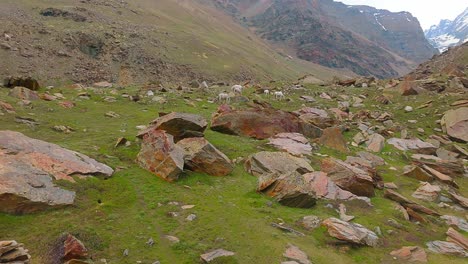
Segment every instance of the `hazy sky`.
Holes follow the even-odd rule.
[[[431,25],[438,24],[441,19],[448,19],[452,20],[464,11],[468,6],[468,0],[443,0],[445,1],[437,0],[334,0],[337,2],[342,2],[351,5],[366,5],[375,7],[381,9],[386,9],[393,12],[408,11],[419,20],[423,29],[428,29]]]

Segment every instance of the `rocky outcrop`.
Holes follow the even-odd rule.
[[[151,126],[147,129],[139,133],[138,137],[142,137],[145,134],[155,130],[163,130],[165,131],[174,137],[174,141],[177,142],[182,139],[186,138],[195,137],[203,137],[203,133],[207,127],[207,123],[206,119],[201,116],[193,114],[185,113],[173,112],[166,115],[160,117],[151,122]]]
[[[269,143],[268,144],[273,146],[278,149],[283,150],[293,155],[298,156],[307,155],[312,153],[312,147],[307,139],[302,134],[296,133],[280,133],[269,139]]]
[[[426,182],[422,182],[420,186],[418,188],[412,195],[412,197],[422,200],[432,202],[436,201],[439,197],[441,190],[441,188],[437,185],[430,185],[432,184]]]
[[[441,125],[444,131],[452,138],[456,140],[464,142],[468,142],[468,107],[462,107],[457,109],[447,111],[444,115],[441,121]]]
[[[346,222],[335,218],[329,218],[323,221],[322,225],[326,227],[329,235],[343,241],[358,245],[365,245],[373,247],[377,246],[378,242],[378,236],[373,232],[369,230],[363,226],[359,224]]]
[[[113,170],[109,167],[77,152],[65,149],[57,145],[30,138],[20,133],[11,131],[0,131],[0,211],[10,213],[20,214],[33,212],[44,209],[72,204],[75,196],[74,192],[62,189],[54,185],[53,180],[65,180],[74,182],[72,176],[78,176],[101,175],[105,177],[109,177],[113,174]]]
[[[374,182],[372,177],[369,173],[365,171],[340,160],[333,158],[327,158],[322,161],[322,166],[321,170],[327,174],[339,187],[352,193],[359,196],[363,196],[370,197],[374,196]]]
[[[179,147],[184,151],[184,160],[186,168],[192,171],[200,172],[215,176],[224,176],[229,174],[233,169],[233,164],[229,158],[210,143],[206,139],[197,137],[198,138],[187,138],[183,139],[176,144]]]
[[[25,249],[23,244],[17,243],[18,242],[11,240],[13,241],[0,241],[0,263],[23,264],[29,264],[30,262],[31,257],[28,253],[28,250]]]
[[[137,156],[137,161],[140,166],[155,174],[163,179],[171,182],[177,180],[184,167],[184,152],[182,148],[174,144],[173,136],[161,130],[151,130],[144,133],[140,151]]]
[[[234,109],[229,106],[225,105],[220,106],[217,112],[212,116],[211,129],[215,131],[228,134],[244,136],[259,139],[266,139],[274,136],[280,133],[290,132],[291,133],[300,133],[309,138],[318,138],[321,134],[321,129],[311,124],[302,121],[295,115],[289,112],[275,109],[267,105],[255,104],[253,107],[244,109]]]
[[[388,189],[387,188],[384,192],[384,197],[399,203],[400,204],[408,211],[414,211],[422,213],[429,215],[439,216],[441,215],[437,212],[414,202],[408,199],[402,195],[395,191]],[[414,216],[416,216],[415,213]]]

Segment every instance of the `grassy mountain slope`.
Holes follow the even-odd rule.
[[[0,39],[3,47],[0,51],[0,75],[17,74],[28,74],[49,82],[63,78],[78,82],[89,82],[106,80],[119,83],[123,85],[136,82],[206,78],[210,80],[239,79],[295,78],[306,73],[312,73],[320,78],[327,79],[340,73],[311,63],[288,60],[273,50],[257,37],[236,23],[224,13],[208,6],[199,4],[195,1],[179,0],[160,0],[112,1],[96,0],[82,1],[62,0],[56,1],[6,0],[0,3],[0,19],[2,30],[11,36],[11,40]],[[46,16],[41,15],[48,8],[56,8]]]

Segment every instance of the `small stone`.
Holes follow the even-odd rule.
[[[193,221],[198,217],[194,214],[191,214],[187,216],[186,220],[189,221]]]
[[[407,106],[404,108],[405,112],[412,112],[413,111],[413,107],[409,106]]]
[[[212,251],[211,251],[201,255],[200,257],[203,262],[208,263],[216,259],[216,258],[223,257],[232,256],[236,254],[233,252],[222,249],[217,249]]]

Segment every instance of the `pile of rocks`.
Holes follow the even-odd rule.
[[[141,149],[137,157],[137,161],[139,165],[157,175],[167,181],[173,181],[177,180],[184,169],[205,173],[216,176],[224,176],[229,174],[233,169],[233,164],[229,158],[204,138],[204,132],[207,126],[207,121],[199,115],[175,112],[165,115],[163,115],[151,122],[150,126],[138,134],[138,137],[142,139]]]
[[[25,264],[31,263],[30,262],[31,257],[28,253],[28,250],[23,247],[24,245],[19,243],[15,241],[0,241],[0,263]]]

